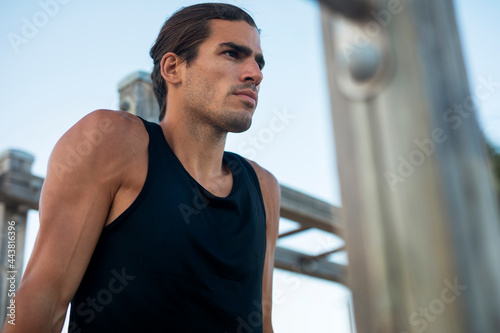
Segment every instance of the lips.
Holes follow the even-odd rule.
[[[258,97],[257,93],[251,90],[244,90],[240,91],[237,91],[233,94],[240,97],[241,97],[245,99],[251,103],[255,105],[256,105]]]

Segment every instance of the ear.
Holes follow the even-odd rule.
[[[173,52],[168,52],[162,57],[161,64],[161,74],[165,81],[170,84],[177,85],[182,82],[181,75],[181,68],[184,62]]]

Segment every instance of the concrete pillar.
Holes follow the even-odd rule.
[[[38,203],[43,179],[32,175],[31,168],[34,160],[33,156],[25,152],[17,150],[8,150],[0,153],[0,328],[2,326],[7,314],[12,291],[18,287],[23,273],[25,234],[26,229],[27,213],[29,209],[38,209]],[[11,284],[16,285],[13,289]]]
[[[484,85],[479,91],[470,92],[463,60],[452,0],[397,1],[393,0],[353,1],[366,4],[353,11],[357,15],[343,15],[339,0],[322,0],[322,19],[342,201],[341,217],[344,225],[349,263],[349,285],[352,291],[358,332],[413,333],[441,333],[500,332],[500,243],[499,214],[483,140],[474,112],[474,100],[484,97],[498,87],[487,77],[483,77]]]
[[[152,89],[152,82],[149,73],[142,71],[138,71],[129,75],[119,82],[118,86],[119,96],[120,110],[129,112],[133,114],[141,117],[149,121],[158,122],[159,112],[158,104]]]

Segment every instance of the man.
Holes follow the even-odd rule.
[[[87,115],[62,136],[52,152],[40,202],[40,228],[34,249],[16,297],[16,326],[5,324],[4,332],[59,332],[62,328],[68,303],[72,302],[69,332],[76,332],[272,332],[271,320],[273,256],[278,230],[280,191],[278,183],[272,175],[255,163],[224,150],[227,133],[247,131],[256,107],[264,63],[258,30],[252,18],[238,7],[225,4],[199,4],[179,10],[165,23],[151,52],[154,63],[152,78],[161,113],[159,126],[119,111],[99,110]]]

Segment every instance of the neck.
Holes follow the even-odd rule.
[[[201,184],[204,184],[216,182],[229,174],[228,170],[222,163],[227,133],[221,132],[206,124],[202,124],[188,121],[181,121],[173,116],[169,116],[168,109],[167,114],[160,124],[167,142],[188,173]]]

